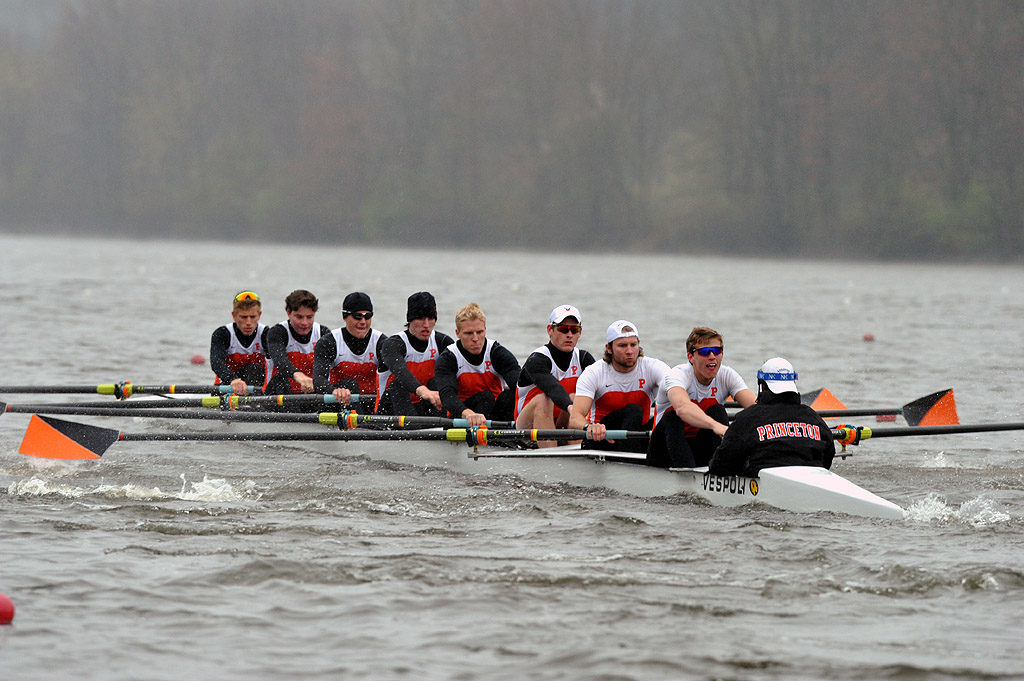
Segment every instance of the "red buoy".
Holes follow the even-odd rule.
[[[0,625],[10,624],[13,619],[15,610],[12,602],[9,597],[2,593],[0,593]]]
[[[865,333],[863,336],[863,340],[866,342],[872,342],[875,340],[875,336],[873,334],[869,332],[870,333]]]
[[[197,353],[192,356],[190,360],[192,364],[197,365],[201,365],[205,363],[205,357],[202,355]]]

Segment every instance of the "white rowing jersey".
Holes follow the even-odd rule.
[[[532,354],[536,353],[546,356],[551,362],[551,374],[566,390],[571,395],[576,392],[576,386],[579,378],[582,374],[582,370],[579,349],[574,347],[570,362],[566,369],[561,369],[555,362],[546,344],[534,350]],[[517,417],[522,409],[535,397],[542,394],[542,390],[534,384],[516,387],[516,401],[515,416]],[[556,415],[559,408],[556,407]]]
[[[679,364],[670,370],[658,391],[656,401],[657,416],[656,423],[669,411],[674,411],[668,395],[668,390],[674,387],[679,387],[686,391],[690,399],[705,411],[714,404],[723,404],[730,396],[734,397],[737,393],[748,388],[739,373],[728,366],[721,366],[718,372],[708,385],[703,385],[697,380],[692,365],[687,362]]]
[[[607,414],[629,404],[637,404],[642,408],[644,422],[649,421],[657,393],[669,369],[666,363],[657,359],[640,356],[634,368],[627,372],[620,372],[614,369],[609,362],[598,361],[584,369],[576,385],[576,395],[593,398],[589,417],[590,422],[600,422]]]
[[[308,376],[312,376],[313,372],[315,346],[321,335],[322,328],[320,324],[314,324],[308,342],[301,342],[294,337],[289,322],[285,320],[277,324],[285,329],[287,340],[285,347],[285,353],[297,371],[304,373]],[[288,381],[292,393],[301,393],[301,386],[289,376]],[[268,373],[272,376],[281,372],[274,366],[273,360],[268,358],[267,363]]]
[[[426,385],[429,380],[434,377],[438,351],[436,331],[432,331],[428,340],[426,348],[422,352],[417,350],[411,345],[408,334],[404,332],[398,335],[405,345],[405,360],[407,368],[422,385]],[[388,386],[394,379],[393,373],[389,370],[378,374],[377,379],[378,383],[377,400],[379,407],[379,400]],[[420,402],[420,397],[413,393],[411,397],[412,403]]]
[[[272,364],[266,356],[262,343],[262,338],[267,326],[261,323],[257,324],[254,339],[250,345],[246,346],[242,344],[235,332],[235,325],[232,323],[224,325],[229,335],[229,341],[226,351],[226,364],[232,372],[238,373],[243,366],[263,364],[265,371],[264,387],[269,376]],[[215,377],[215,384],[221,384],[220,377]]]
[[[368,343],[364,351],[358,355],[345,343],[343,335],[343,327],[331,331],[336,345],[336,355],[333,361],[329,376],[330,383],[335,384],[346,378],[356,380],[359,386],[359,394],[374,395],[377,389],[378,371],[377,345],[384,334],[378,330],[371,329]]]
[[[455,357],[457,366],[456,377],[459,399],[464,401],[481,392],[488,391],[496,397],[508,386],[503,377],[494,369],[491,354],[496,342],[488,338],[484,348],[482,361],[475,365],[469,362],[457,346],[453,345],[448,348]]]

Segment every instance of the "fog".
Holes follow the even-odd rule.
[[[826,1],[336,0],[85,0],[58,2],[0,0],[0,230],[351,244],[421,244],[570,251],[645,251],[907,259],[1020,260],[1024,236],[1024,4],[1013,1]]]

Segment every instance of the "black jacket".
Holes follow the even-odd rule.
[[[758,396],[758,403],[740,412],[730,426],[709,463],[709,472],[720,475],[735,474],[754,476],[763,468],[796,465],[830,467],[835,453],[835,446],[830,427],[809,406],[801,404],[798,393],[791,392],[778,395],[762,390]]]

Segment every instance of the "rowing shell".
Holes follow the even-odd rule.
[[[421,442],[374,442],[344,443],[344,448],[332,447],[332,453],[362,453],[369,457],[406,464],[444,467],[463,473],[482,475],[511,475],[546,484],[566,483],[578,486],[607,488],[620,493],[646,497],[685,495],[702,499],[716,506],[739,506],[749,504],[762,504],[789,511],[811,513],[823,511],[886,519],[903,519],[904,512],[902,508],[835,473],[820,467],[792,466],[764,469],[757,477],[710,475],[706,467],[664,469],[637,463],[606,459],[603,451],[581,449],[578,445],[522,451],[488,447],[471,450],[463,444],[425,441]]]
[[[320,452],[330,455],[343,451],[406,464],[441,466],[472,474],[510,474],[545,483],[563,482],[579,486],[602,487],[637,496],[668,496],[682,494],[698,497],[720,506],[737,506],[752,503],[760,503],[791,511],[802,512],[828,511],[862,516],[897,519],[905,515],[900,507],[823,468],[794,466],[765,469],[756,477],[711,475],[706,468],[663,469],[644,465],[642,454],[607,453],[571,446],[521,451],[495,447],[467,448],[447,441],[457,429],[432,428],[413,432],[431,437],[400,442],[401,436],[374,441],[361,438],[327,440],[310,435],[306,442],[317,442],[331,448]],[[103,448],[126,435],[117,431],[78,424],[64,424],[102,431],[114,436]],[[101,451],[89,451],[92,459],[100,457]],[[243,424],[237,421],[223,424],[229,428]],[[136,434],[132,439],[151,439]],[[360,435],[374,435],[364,431]]]

